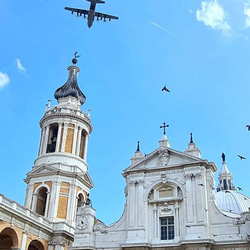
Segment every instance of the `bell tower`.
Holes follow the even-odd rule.
[[[39,214],[49,221],[54,224],[57,230],[65,230],[73,234],[75,226],[77,208],[85,204],[89,195],[89,190],[94,186],[88,172],[88,166],[86,160],[87,154],[88,140],[92,127],[89,114],[85,114],[80,108],[84,103],[86,98],[80,89],[77,82],[77,77],[80,70],[76,65],[77,61],[76,52],[72,62],[74,64],[68,67],[68,78],[65,84],[55,91],[54,96],[58,103],[55,107],[50,108],[50,100],[47,105],[45,113],[40,121],[41,135],[39,151],[32,170],[28,172],[25,181],[27,185],[25,200],[25,207]]]

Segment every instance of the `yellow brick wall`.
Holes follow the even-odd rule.
[[[77,186],[77,195],[78,193],[81,189],[81,187]]]
[[[74,134],[74,126],[75,128],[74,124],[69,124],[68,126],[66,139],[65,148],[65,152],[70,153],[72,153],[73,140]]]
[[[39,186],[43,183],[41,182],[37,182],[39,183],[35,183],[33,187],[33,194],[34,192],[38,186]]]
[[[57,214],[57,218],[67,219],[66,218],[67,213],[68,197],[64,196],[60,196],[59,198],[58,209]]]
[[[67,211],[68,201],[68,197],[70,184],[66,182],[62,182],[61,184],[60,191],[59,201],[58,205],[57,218],[59,218],[66,219]]]
[[[44,182],[44,184],[48,186],[49,186],[51,192],[52,185],[52,182],[50,181]]]

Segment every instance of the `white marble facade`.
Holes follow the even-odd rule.
[[[95,211],[91,206],[85,206],[78,210],[77,218],[85,218],[86,225],[82,227],[77,227],[75,233],[75,239],[71,249],[191,249],[250,249],[250,213],[246,212],[240,215],[225,215],[216,207],[214,192],[215,188],[214,179],[214,173],[217,169],[214,163],[200,158],[200,151],[193,142],[189,143],[188,148],[184,153],[170,148],[170,144],[165,134],[156,150],[145,156],[137,149],[129,167],[125,169],[123,175],[126,180],[125,194],[126,200],[124,211],[120,219],[116,222],[108,226],[100,222],[94,223]]]

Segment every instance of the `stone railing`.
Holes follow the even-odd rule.
[[[1,208],[7,212],[10,213],[10,212],[16,215],[16,216],[20,216],[22,218],[26,218],[24,219],[34,221],[34,223],[40,223],[44,226],[51,228],[52,226],[50,222],[42,216],[35,213],[21,205],[16,202],[11,200],[4,196],[5,195],[0,194],[0,208]],[[3,214],[5,213],[0,213]]]

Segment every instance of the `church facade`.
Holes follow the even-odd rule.
[[[68,67],[68,78],[65,84],[56,90],[54,95],[59,104],[53,107],[48,103],[45,113],[40,122],[41,134],[39,152],[34,164],[25,181],[27,185],[24,207],[0,194],[0,249],[43,250],[58,250],[105,249],[124,250],[177,249],[200,250],[216,249],[245,250],[250,249],[250,199],[246,196],[237,194],[232,182],[232,177],[226,165],[224,155],[220,175],[220,183],[217,189],[219,195],[215,195],[214,173],[218,170],[214,163],[201,158],[200,150],[195,144],[191,136],[187,149],[183,152],[171,148],[164,129],[163,137],[159,142],[158,148],[146,156],[140,150],[139,143],[134,155],[131,159],[131,165],[124,170],[123,175],[126,181],[125,192],[126,200],[123,213],[120,219],[110,225],[106,225],[96,217],[95,210],[91,205],[89,194],[94,185],[88,173],[88,166],[86,160],[89,136],[92,131],[90,116],[81,110],[86,98],[78,86],[77,77],[80,69],[76,65],[76,57],[72,60],[73,65]],[[229,195],[242,199],[245,207],[236,211],[223,202],[219,204],[216,200]]]

